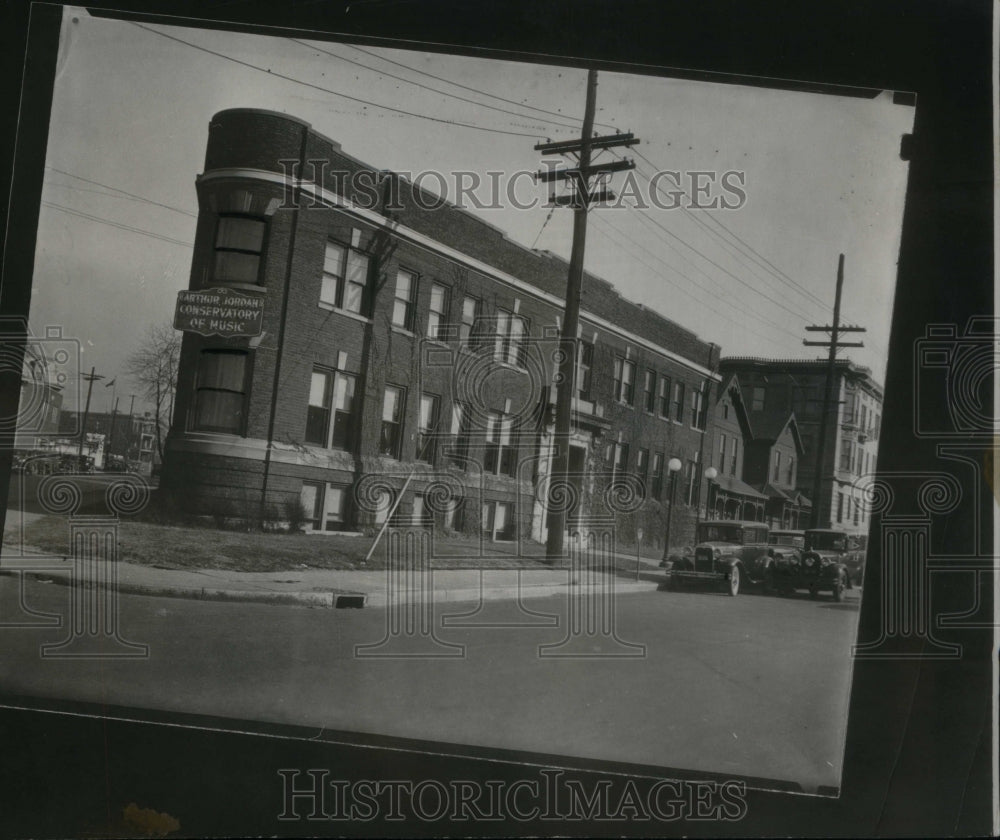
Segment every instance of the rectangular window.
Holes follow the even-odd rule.
[[[261,284],[260,262],[266,231],[266,222],[260,219],[243,216],[220,216],[216,232],[213,283]]]
[[[660,416],[665,419],[669,419],[670,411],[671,379],[667,376],[661,376],[659,381],[658,402],[658,412]]]
[[[450,337],[448,321],[450,302],[450,288],[434,282],[431,287],[430,303],[427,334],[429,338],[443,340]]]
[[[484,470],[488,473],[500,475],[514,476],[516,472],[515,455],[515,448],[512,437],[512,418],[499,412],[489,412],[487,416],[486,435],[486,444],[484,456]]]
[[[348,450],[354,450],[355,404],[356,376],[317,368],[313,370],[312,375],[306,425],[305,442],[325,447]]]
[[[644,408],[647,413],[655,413],[656,395],[655,389],[656,387],[656,373],[650,369],[646,369],[644,376]]]
[[[615,401],[630,406],[634,404],[635,373],[635,363],[619,357],[615,359],[614,370],[614,395]]]
[[[685,503],[689,506],[695,505],[695,498],[697,482],[697,470],[698,466],[696,460],[688,460],[686,470],[685,481],[686,485],[685,494]]]
[[[440,400],[438,396],[429,394],[421,394],[418,445],[416,456],[417,460],[433,463],[435,459],[436,446],[435,439],[438,423]]]
[[[725,434],[721,434],[720,438],[719,453],[719,466],[718,468],[720,473],[726,473],[726,449],[727,437]]]
[[[400,459],[400,448],[402,437],[402,424],[404,413],[405,391],[399,387],[387,385],[384,394],[379,451],[381,455],[385,455],[396,459]]]
[[[497,328],[494,347],[494,358],[498,361],[522,367],[525,363],[525,357],[524,338],[527,332],[525,321],[519,316],[502,309],[497,314]]]
[[[455,465],[464,469],[467,465],[467,461],[471,439],[471,415],[463,404],[457,402],[453,404],[451,433],[455,438],[455,445],[452,460]]]
[[[734,436],[730,441],[730,457],[731,461],[730,470],[730,474],[738,477],[738,473],[737,468],[738,464],[739,444],[739,438]]]
[[[594,348],[593,344],[582,340],[578,342],[576,388],[579,398],[587,401],[591,400],[592,369]]]
[[[409,330],[413,330],[413,317],[415,309],[415,303],[417,288],[417,276],[412,272],[400,269],[397,274],[393,310],[392,323],[396,326]]]
[[[781,452],[775,449],[774,457],[774,461],[772,477],[772,481],[777,482],[780,476]]]
[[[353,249],[349,249],[335,242],[328,241],[326,247],[320,301],[344,310],[364,315],[368,315],[367,294],[369,260],[367,256]]]
[[[685,388],[683,382],[674,382],[674,388],[673,411],[674,420],[679,423],[683,423],[684,407],[684,394]]]
[[[482,506],[483,535],[490,540],[514,540],[514,521],[511,504],[504,502],[484,502]]]
[[[244,407],[247,352],[239,350],[208,349],[201,352],[196,380],[196,394],[194,416],[194,430],[238,434],[242,434]]]
[[[751,394],[751,410],[756,412],[764,410],[765,402],[765,389],[762,387],[753,387]]]
[[[703,432],[707,428],[709,384],[707,381],[702,384],[702,388],[698,393],[698,410],[695,427]]]
[[[795,458],[790,456],[787,467],[786,484],[793,487],[795,483],[795,474],[794,470],[795,464]]]
[[[356,442],[355,430],[357,421],[355,406],[356,377],[342,372],[337,372],[335,379],[334,396],[334,419],[330,445],[333,448],[354,451]]]
[[[663,487],[663,478],[664,458],[663,453],[654,453],[652,465],[652,497],[658,500],[661,498]]]
[[[336,531],[343,530],[347,522],[346,512],[349,493],[347,486],[317,482],[304,481],[299,495],[307,520],[308,528],[313,531]]]
[[[852,452],[852,445],[850,439],[843,438],[841,442],[842,447],[841,456],[841,462],[840,466],[843,471],[851,471],[853,453]]]
[[[640,482],[640,492],[645,496],[647,492],[647,487],[649,464],[649,449],[640,449],[637,451],[636,466],[636,474]]]
[[[843,521],[844,495],[842,492],[838,492],[837,497],[837,522],[840,523]]]
[[[312,374],[305,432],[305,442],[311,444],[326,445],[329,427],[331,395],[333,377],[331,373],[314,369]]]
[[[626,443],[616,443],[614,446],[614,454],[613,469],[615,474],[621,474],[626,472],[628,463],[629,453],[629,445]]]
[[[478,346],[477,339],[477,330],[480,313],[480,301],[476,298],[468,296],[463,298],[462,318],[459,328],[459,340],[462,345],[473,349]]]

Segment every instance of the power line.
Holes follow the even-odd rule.
[[[537,139],[542,135],[538,133],[530,133],[491,128],[474,124],[440,118],[401,109],[353,96],[250,63],[151,28],[139,23],[131,22],[134,26],[159,36],[185,45],[197,50],[265,74],[274,77],[368,106],[414,118],[480,131],[510,136],[525,137]]]
[[[46,168],[54,172],[119,193],[128,198],[173,211],[196,219],[198,214],[169,205],[96,181],[47,165]],[[52,184],[58,186],[106,195],[108,194],[62,184]]]
[[[771,276],[806,297],[812,303],[825,308],[825,302],[809,290],[802,286],[782,272],[726,226],[707,211],[705,213],[709,218],[728,232],[742,243],[746,249],[760,258],[754,262]],[[753,258],[730,243],[719,233],[711,228],[692,211],[682,205],[681,208],[687,216],[728,247],[736,247],[739,254]],[[636,150],[638,156],[657,171],[657,167],[642,153]],[[640,174],[652,185],[652,178],[646,171],[639,169]],[[744,263],[749,270],[754,271],[749,264]],[[807,315],[800,316],[809,319]],[[659,193],[659,184],[656,188]],[[765,279],[758,274],[761,280]]]
[[[575,119],[560,113],[517,102],[498,95],[436,75],[385,57],[352,44],[345,44],[345,46],[386,62],[418,74],[473,92],[510,104],[523,108],[563,119]],[[595,125],[601,126],[615,130],[616,126],[595,121]]]
[[[474,105],[479,108],[484,108],[515,116],[524,119],[541,119],[546,122],[576,131],[579,126],[569,123],[560,122],[547,118],[542,118],[513,111],[484,103],[455,94],[440,90],[413,80],[378,69],[308,43],[294,38],[289,38],[288,40],[307,48],[330,56],[378,74],[407,83],[432,92]]]
[[[41,201],[42,205],[63,212],[122,230],[143,235],[170,243],[192,248],[192,243],[184,241],[104,218],[86,213],[51,202]]]
[[[725,297],[719,297],[708,303],[697,298],[680,284],[671,284],[677,289],[699,304],[707,307],[715,313],[714,304],[720,301],[731,307],[737,314],[745,316],[748,312],[761,322],[768,324],[790,336],[797,339],[798,335],[790,331],[780,324],[767,318],[761,314],[749,309],[742,309]],[[701,288],[701,284],[627,234],[619,228],[600,215],[594,216],[613,230],[619,235],[656,260],[672,272],[686,279],[696,288]],[[655,267],[640,259],[650,270],[657,271]],[[599,231],[618,246],[617,242],[602,231]],[[736,326],[737,321],[731,321]]]

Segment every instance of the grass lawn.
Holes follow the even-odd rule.
[[[385,569],[387,541],[383,539],[366,565],[362,563],[374,539],[363,536],[252,533],[200,527],[163,525],[123,519],[119,526],[119,560],[136,564],[175,569],[223,569],[253,572],[268,572],[313,569]],[[544,545],[529,542],[518,551],[515,543],[483,543],[481,553],[479,539],[452,536],[439,539],[435,545],[433,568],[552,568],[544,561]],[[47,554],[66,554],[69,550],[67,518],[45,515],[25,527],[24,543]],[[634,549],[623,549],[617,562],[622,572],[635,569]]]

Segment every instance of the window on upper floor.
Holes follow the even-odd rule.
[[[484,456],[484,470],[488,473],[499,475],[516,476],[516,449],[512,427],[512,418],[500,412],[488,412],[486,430],[486,444]]]
[[[369,272],[369,259],[367,255],[333,241],[328,241],[326,246],[320,297],[320,302],[366,317],[370,315],[370,306],[368,290]]]
[[[649,413],[655,413],[656,405],[656,385],[657,377],[655,372],[651,369],[646,369],[644,373],[643,400],[644,410]]]
[[[657,404],[657,408],[659,416],[665,419],[669,419],[670,415],[671,383],[670,377],[661,375],[659,378]]]
[[[462,346],[472,349],[478,347],[478,330],[481,311],[481,301],[475,297],[465,296],[463,300],[461,322],[459,326],[459,340]]]
[[[263,251],[267,225],[263,219],[239,215],[224,215],[219,217],[216,230],[214,262],[212,280],[214,284],[234,283],[258,285],[262,283],[261,268],[261,256]]]
[[[577,343],[577,359],[576,388],[579,399],[590,401],[592,397],[591,391],[592,381],[592,372],[594,349],[594,344],[581,340]]]
[[[758,386],[756,386],[751,389],[751,411],[760,411],[764,410],[765,404],[765,388]]]
[[[663,489],[663,479],[664,457],[663,453],[658,452],[654,454],[652,464],[652,485],[651,489],[652,497],[658,500],[661,498]]]
[[[673,419],[679,423],[683,423],[684,413],[684,402],[685,388],[684,383],[678,381],[674,383],[673,410]]]
[[[617,356],[614,363],[614,401],[630,406],[634,405],[635,373],[636,367],[634,362]]]
[[[427,334],[430,339],[444,340],[450,337],[449,313],[450,303],[450,288],[438,283],[433,283],[431,288]]]
[[[392,324],[406,330],[412,330],[414,323],[415,304],[417,291],[417,274],[401,268],[397,273],[394,296],[392,320]]]
[[[497,315],[497,327],[494,345],[494,359],[508,364],[524,367],[526,362],[525,355],[526,351],[524,340],[527,333],[527,324],[523,318],[511,312],[500,309]]]

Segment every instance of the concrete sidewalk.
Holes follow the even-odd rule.
[[[546,597],[587,589],[618,594],[655,590],[662,575],[651,561],[644,561],[640,582],[631,575],[608,575],[585,571],[572,577],[569,569],[448,569],[397,575],[391,582],[387,570],[315,570],[257,573],[222,570],[184,570],[143,566],[119,561],[114,565],[119,593],[198,599],[226,600],[334,608],[383,607],[391,603],[412,603],[417,601],[452,602]],[[33,579],[66,585],[74,581],[74,560],[55,557],[5,554],[0,560],[0,575],[28,575]],[[92,575],[105,573],[84,562],[80,577],[93,585]]]

